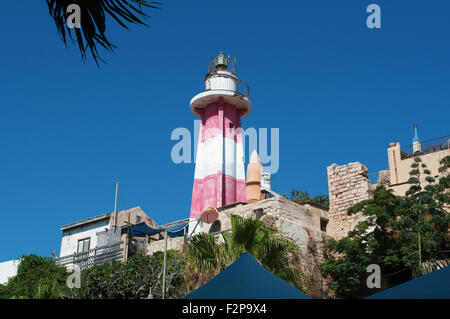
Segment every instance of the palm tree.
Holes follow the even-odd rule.
[[[140,18],[148,16],[143,10],[143,6],[154,9],[159,8],[160,2],[141,0],[46,0],[49,10],[49,14],[53,18],[58,32],[61,36],[63,41],[67,46],[67,36],[73,43],[77,43],[83,60],[86,61],[86,51],[88,48],[98,66],[98,61],[103,61],[100,57],[98,52],[97,45],[99,45],[108,51],[113,51],[117,47],[109,41],[105,34],[106,28],[106,17],[108,16],[112,18],[121,26],[128,29],[126,23],[146,25]],[[69,15],[67,11],[68,6],[76,4],[80,7],[81,15],[81,28],[70,29],[67,24],[67,19]]]
[[[299,270],[292,267],[289,262],[289,256],[298,257],[300,252],[299,248],[293,243],[284,237],[275,229],[267,226],[263,221],[252,218],[243,218],[236,215],[231,215],[232,232],[225,232],[221,234],[223,240],[217,241],[215,236],[211,234],[201,233],[194,236],[190,239],[185,248],[186,254],[188,258],[188,263],[192,271],[196,273],[202,273],[207,277],[211,277],[221,271],[238,258],[242,253],[247,252],[251,253],[263,266],[274,274],[296,286],[305,292],[308,290],[308,281],[305,275]]]

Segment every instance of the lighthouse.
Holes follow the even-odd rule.
[[[244,163],[244,152],[242,140],[242,131],[241,120],[251,112],[251,104],[249,98],[249,87],[236,76],[236,58],[232,59],[221,51],[218,56],[210,61],[209,71],[204,78],[205,90],[191,99],[190,106],[191,112],[201,120],[197,151],[190,216],[191,221],[198,220],[202,212],[210,207],[219,208],[237,202],[247,202]],[[202,225],[200,221],[194,232],[202,231]]]

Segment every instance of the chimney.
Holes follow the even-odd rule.
[[[261,200],[261,175],[263,171],[263,168],[258,155],[256,151],[254,150],[251,155],[250,161],[247,167],[247,180],[246,185],[247,199],[248,203],[252,203]]]

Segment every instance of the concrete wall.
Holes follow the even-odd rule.
[[[17,269],[20,262],[19,258],[16,260],[12,260],[0,263],[0,284],[5,284],[8,280],[8,278],[13,277],[17,274]]]

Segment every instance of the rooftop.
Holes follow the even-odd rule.
[[[442,137],[433,139],[421,142],[420,141],[421,147],[421,152],[414,152],[413,145],[401,146],[401,159],[405,159],[423,155],[440,151],[450,149],[450,135]]]
[[[64,225],[59,227],[61,229],[59,230],[64,230],[72,228],[79,227],[79,226],[94,222],[110,218],[110,217],[113,213],[114,212],[110,212],[108,213],[107,213],[88,218],[79,221]],[[138,206],[133,208],[119,211],[116,213],[119,213],[136,209],[142,209]]]

